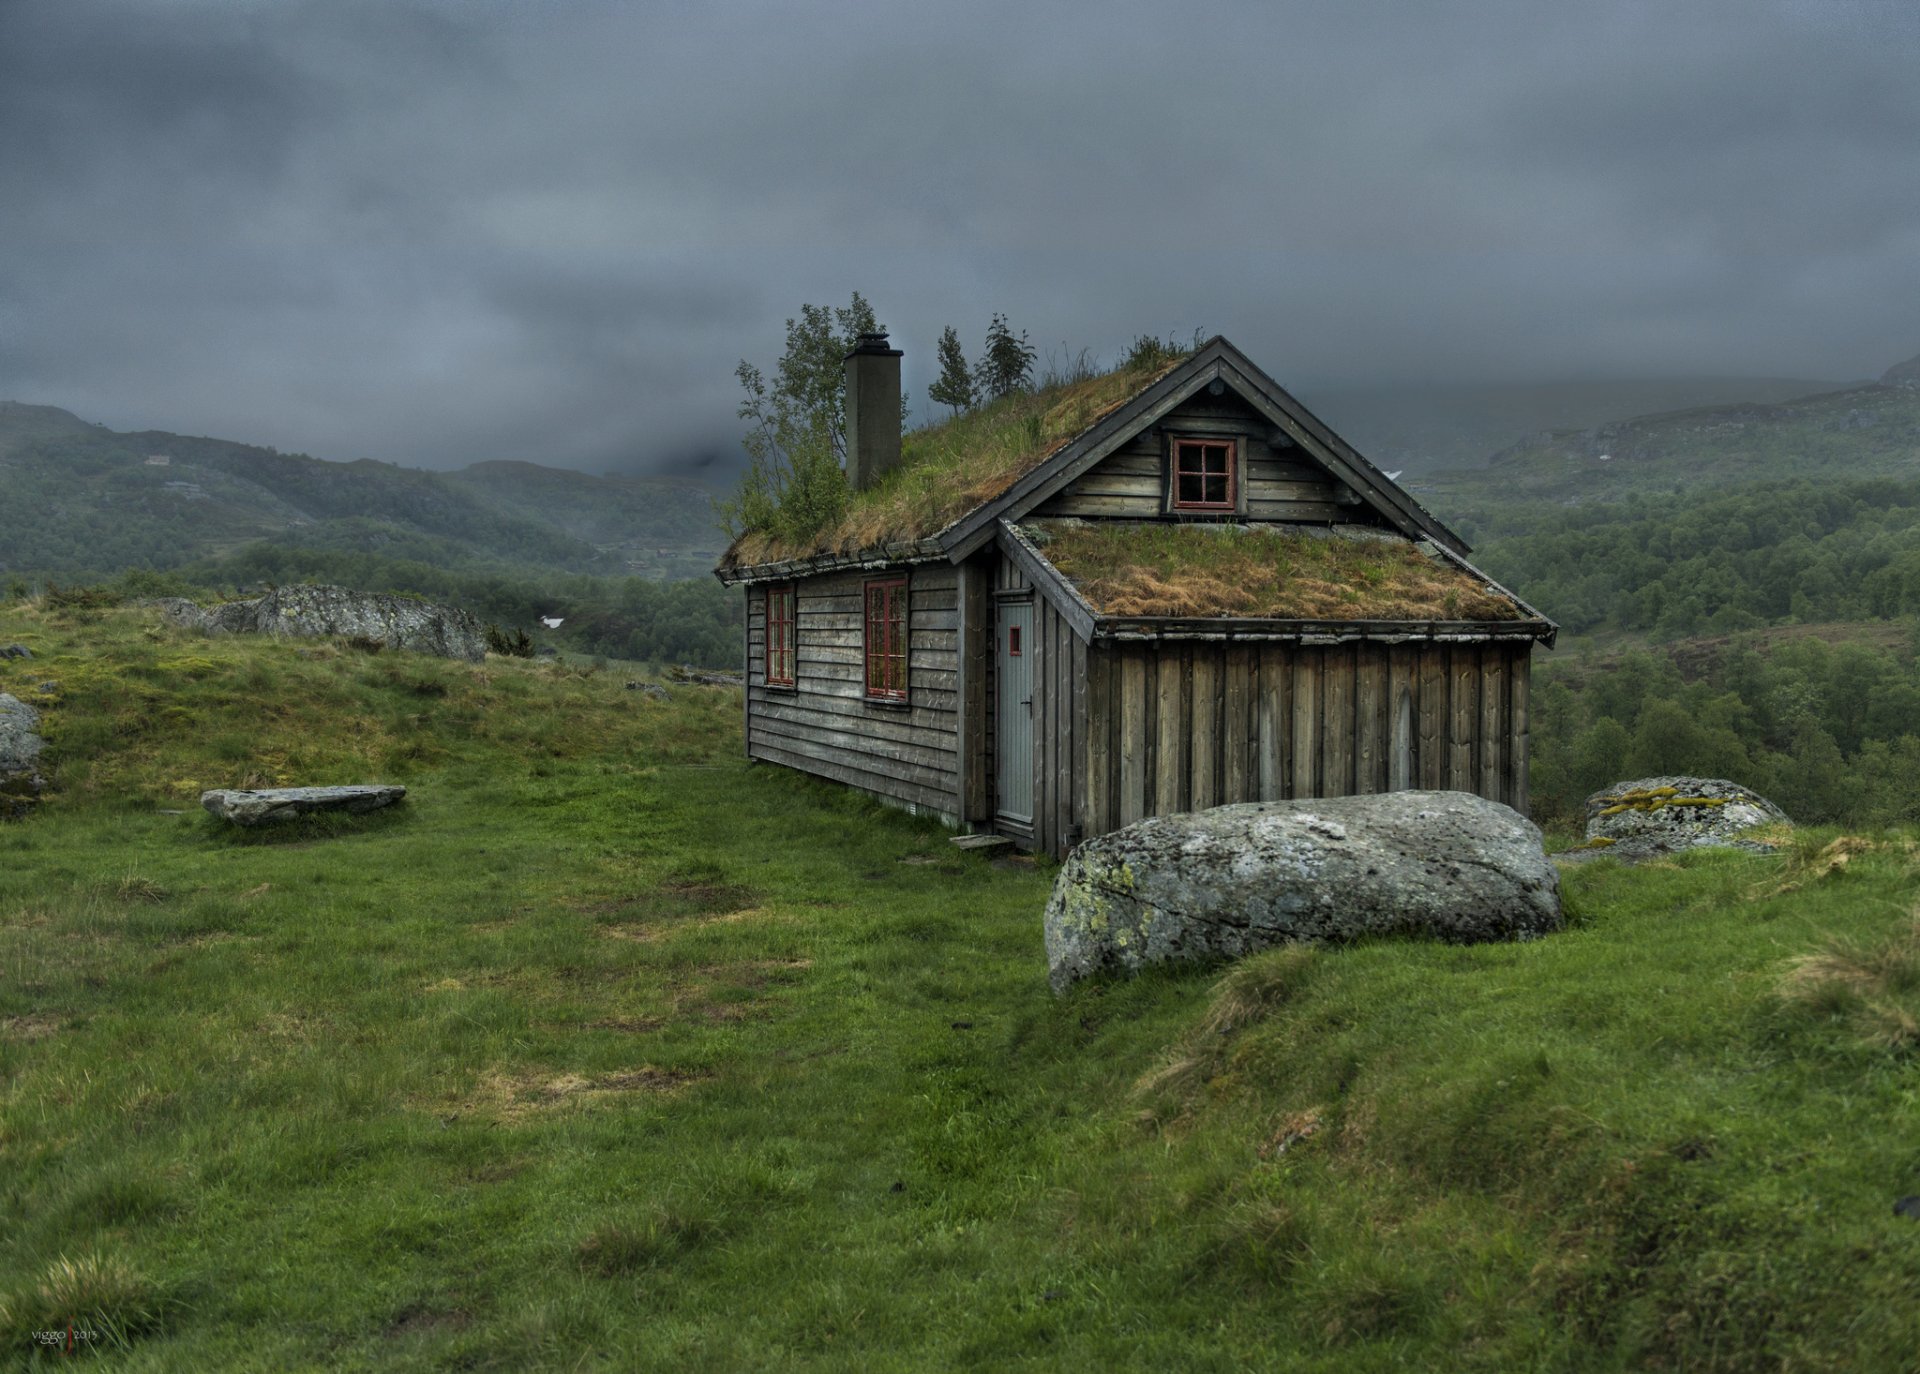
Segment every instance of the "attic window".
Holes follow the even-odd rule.
[[[865,586],[865,640],[866,694],[869,699],[905,702],[908,697],[908,657],[907,628],[908,586],[905,578],[870,581]]]
[[[1172,441],[1171,470],[1172,506],[1176,510],[1207,511],[1232,511],[1236,509],[1236,442],[1230,438],[1179,438]]]
[[[765,603],[765,685],[770,686],[795,686],[795,589],[793,583],[771,585],[767,588]]]

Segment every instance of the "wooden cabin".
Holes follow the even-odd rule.
[[[898,352],[871,334],[847,357],[849,516],[800,548],[748,531],[729,549],[715,575],[747,596],[745,742],[750,757],[822,775],[964,828],[1059,856],[1083,839],[1152,816],[1250,800],[1320,797],[1412,788],[1466,790],[1527,810],[1529,656],[1557,627],[1467,563],[1468,546],[1221,337],[1174,361],[1065,386],[901,438]]]

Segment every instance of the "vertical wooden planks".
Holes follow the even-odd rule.
[[[992,603],[988,592],[988,569],[978,556],[959,568],[957,594],[960,634],[958,673],[958,726],[961,805],[960,817],[964,825],[991,819],[992,760],[988,730],[987,699],[988,656],[991,644]]]
[[[1043,597],[1036,597],[1036,642],[1040,655],[1035,686],[1036,705],[1043,709],[1037,713],[1036,727],[1041,733],[1036,742],[1035,761],[1041,775],[1036,779],[1034,824],[1036,847],[1043,852],[1056,852],[1058,809],[1056,799],[1059,782],[1059,722],[1057,687],[1059,677],[1055,630],[1057,619],[1052,604]]]
[[[1478,723],[1479,654],[1474,646],[1456,644],[1448,647],[1449,707],[1446,785],[1448,790],[1475,791],[1477,780],[1474,765],[1473,737]]]
[[[1087,744],[1083,752],[1083,838],[1104,833],[1118,827],[1111,803],[1112,743],[1120,706],[1113,690],[1115,649],[1109,644],[1086,648],[1085,703],[1082,709]]]
[[[1353,646],[1334,646],[1322,651],[1324,664],[1322,687],[1323,697],[1320,739],[1323,796],[1346,796],[1354,793],[1355,735],[1355,693],[1357,668]]]
[[[1223,658],[1221,795],[1224,802],[1233,803],[1251,800],[1257,795],[1255,782],[1251,778],[1254,744],[1261,736],[1252,689],[1254,651],[1244,644],[1227,644]]]
[[[1508,800],[1504,748],[1509,726],[1506,697],[1506,646],[1499,644],[1484,644],[1480,651],[1480,704],[1477,734],[1478,794],[1490,800],[1504,802]]]
[[[1069,651],[1069,685],[1067,714],[1069,747],[1067,752],[1068,780],[1062,794],[1067,801],[1063,847],[1070,847],[1093,832],[1088,829],[1090,812],[1088,797],[1090,725],[1088,711],[1090,657],[1087,646],[1062,619],[1062,623]]]
[[[1222,645],[1202,642],[1192,649],[1191,690],[1190,770],[1191,782],[1188,809],[1200,810],[1221,804],[1220,772],[1222,695],[1223,688]]]
[[[1413,697],[1417,657],[1411,645],[1399,644],[1388,647],[1387,674],[1388,766],[1387,787],[1389,791],[1408,790],[1414,786],[1414,720]]]
[[[1147,814],[1150,801],[1150,780],[1147,773],[1149,728],[1147,649],[1140,644],[1128,644],[1119,647],[1121,700],[1119,752],[1120,774],[1119,824],[1123,826],[1143,818]]]
[[[1386,663],[1384,647],[1365,643],[1355,646],[1355,719],[1353,791],[1358,794],[1376,793],[1386,789],[1388,742],[1386,727]]]
[[[1156,743],[1150,814],[1172,814],[1186,809],[1188,721],[1186,682],[1187,656],[1185,646],[1157,645],[1157,665],[1155,738]]]
[[[1321,796],[1320,739],[1322,650],[1302,646],[1292,655],[1290,724],[1291,728],[1290,754],[1291,760],[1289,797],[1299,799]]]
[[[1513,649],[1509,667],[1510,721],[1508,760],[1510,805],[1524,815],[1530,815],[1529,767],[1530,737],[1529,715],[1531,642],[1524,642]]]
[[[1447,786],[1448,681],[1446,666],[1446,651],[1442,646],[1426,643],[1418,648],[1416,673],[1417,719],[1415,730],[1415,774],[1419,787],[1426,790],[1444,790]]]

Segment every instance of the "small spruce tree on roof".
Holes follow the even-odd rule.
[[[1032,367],[1036,356],[1024,330],[1017,336],[1012,332],[1004,315],[995,312],[988,332],[985,351],[974,371],[974,377],[980,391],[989,399],[996,399],[1030,388]]]
[[[929,400],[951,407],[955,415],[974,404],[976,397],[976,385],[973,373],[964,355],[958,335],[951,325],[943,330],[938,346],[938,359],[941,369],[940,377],[928,390]]]

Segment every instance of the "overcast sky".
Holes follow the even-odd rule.
[[[1225,333],[1302,396],[1350,385],[1690,374],[1862,378],[1920,350],[1920,4],[1907,0],[1808,0],[1241,4],[602,3],[585,0],[0,0],[0,398],[55,403],[116,428],[157,428],[430,466],[512,457],[591,469],[671,470],[736,448],[737,359],[771,365],[798,304],[867,295],[906,352],[907,383],[922,414],[935,339],[950,322],[976,353],[992,311],[1003,311],[1045,352],[1087,348],[1109,361],[1139,331]]]

